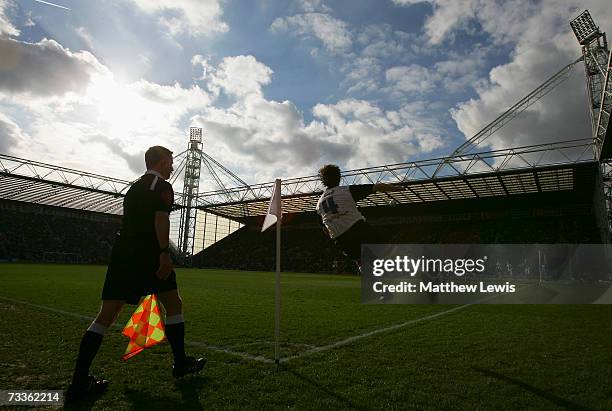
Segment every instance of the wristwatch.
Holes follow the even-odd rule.
[[[165,247],[161,249],[160,250],[160,254],[164,253],[168,253],[168,254],[170,253],[169,248],[170,247]]]

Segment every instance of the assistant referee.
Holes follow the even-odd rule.
[[[123,201],[123,217],[121,230],[114,243],[102,293],[102,302],[100,311],[83,336],[80,346],[73,378],[67,393],[67,400],[79,399],[105,390],[110,381],[89,375],[89,368],[98,351],[107,328],[111,326],[125,304],[138,304],[142,296],[153,294],[157,295],[166,312],[165,332],[174,356],[173,376],[178,379],[186,374],[198,372],[204,367],[205,359],[186,356],[184,349],[184,322],[182,314],[182,301],[178,292],[176,277],[169,251],[169,214],[174,204],[174,194],[171,184],[166,181],[173,170],[172,152],[163,146],[153,146],[145,152],[146,173],[131,186]]]

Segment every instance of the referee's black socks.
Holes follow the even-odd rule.
[[[93,322],[83,336],[80,346],[73,378],[73,384],[86,381],[91,364],[97,353],[101,345],[106,328],[106,327],[101,324]]]
[[[182,314],[166,317],[165,328],[165,333],[172,349],[175,364],[180,364],[184,362],[186,358],[184,347],[184,334],[185,336],[184,320]]]

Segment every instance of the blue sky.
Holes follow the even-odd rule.
[[[341,0],[140,0],[52,1],[70,11],[31,0],[0,0],[0,152],[131,180],[143,170],[142,154],[149,145],[162,144],[177,152],[185,150],[189,125],[204,127],[205,151],[250,183],[314,174],[321,164],[332,162],[348,169],[444,156],[581,53],[568,22],[586,7],[604,31],[611,29],[612,14],[608,1],[526,0],[493,1]],[[578,67],[571,79],[486,142],[482,149],[496,149],[590,136],[583,67]]]

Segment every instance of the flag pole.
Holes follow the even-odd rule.
[[[280,307],[281,303],[280,272],[280,267],[281,257],[280,253],[281,249],[281,222],[282,218],[281,197],[281,179],[275,179],[275,190],[277,190],[278,195],[276,196],[277,206],[277,210],[279,210],[279,215],[277,216],[276,227],[276,262],[275,285],[275,362],[278,366],[280,362],[280,349],[279,345],[280,335]]]

